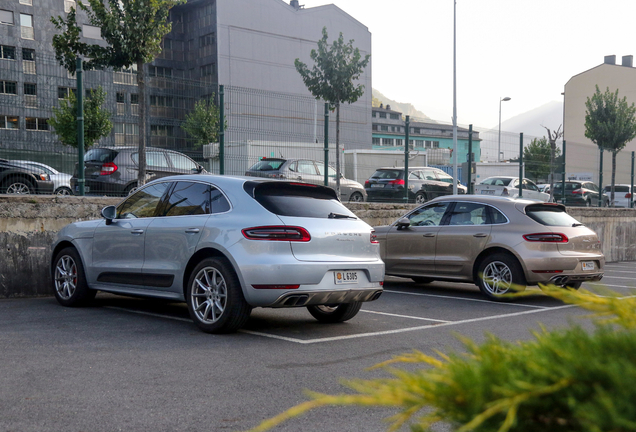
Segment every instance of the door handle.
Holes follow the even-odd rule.
[[[485,233],[478,233],[473,235],[475,236],[473,237],[484,238],[482,237],[487,237],[487,234]]]
[[[131,231],[131,235],[132,234],[138,235],[143,234],[144,230],[142,229],[134,229]]]
[[[193,233],[191,234],[199,233],[200,231],[200,229],[198,228],[190,228],[185,230],[186,233]]]
[[[426,233],[422,235],[424,236],[422,237],[428,237],[430,238],[435,237],[435,233]]]

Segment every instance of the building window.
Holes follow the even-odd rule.
[[[0,115],[0,129],[18,129],[18,123],[19,117],[15,116],[8,116]]]
[[[49,130],[48,125],[48,119],[44,118],[39,118],[27,117],[26,120],[26,129],[29,130],[36,130],[45,131]]]
[[[85,24],[82,27],[82,33],[85,38],[94,39],[102,39],[101,34],[101,29],[98,27]]]
[[[75,88],[59,87],[58,88],[58,99],[63,99],[67,97],[68,97],[71,92],[74,94],[75,94],[76,90]]]
[[[420,148],[424,147],[424,141],[420,140],[416,140],[415,142],[417,147],[421,147]]]
[[[149,76],[154,77],[160,77],[171,78],[172,76],[172,68],[154,66],[150,65],[152,66],[149,66]]]
[[[173,136],[173,133],[174,127],[170,125],[151,125],[151,135],[156,136],[169,136],[169,137]]]
[[[393,139],[389,138],[382,138],[382,145],[385,146],[393,146]]]
[[[375,145],[381,145],[381,139],[379,138],[373,137],[372,140],[372,144]]]
[[[428,148],[439,148],[439,141],[427,141],[429,140],[425,141],[425,147]]]
[[[10,25],[14,25],[13,13],[12,11],[2,10],[0,10],[0,24]]]
[[[379,115],[380,118],[386,118],[386,113],[382,112],[380,112]]]
[[[126,96],[124,92],[117,92],[116,95],[116,102],[119,103],[125,103],[126,101]]]
[[[33,22],[33,16],[29,14],[22,14],[21,12],[20,16],[21,34],[21,38],[26,39],[34,39]]]
[[[34,49],[22,48],[22,59],[26,61],[35,61],[35,51]]]
[[[201,77],[213,76],[215,73],[215,65],[216,64],[213,63],[202,66],[201,67]]]
[[[113,77],[113,81],[114,83],[130,85],[137,85],[136,82],[137,67],[135,63],[129,68],[120,70],[114,72]]]
[[[134,117],[135,116],[139,115],[139,101],[138,94],[134,94],[131,94],[131,113]]]
[[[382,132],[383,131],[387,131],[388,133],[388,126],[384,125],[382,125],[380,127]]]
[[[37,85],[32,83],[24,83],[24,94],[27,95],[37,95]]]
[[[215,34],[213,31],[212,33],[204,35],[199,38],[199,43],[200,47],[204,47],[215,44]]]
[[[0,58],[12,60],[15,60],[15,47],[11,46],[0,45]]]
[[[21,4],[28,5],[32,6],[33,4],[33,0],[19,0],[20,5]]]
[[[400,118],[398,114],[392,113],[390,115],[390,119],[397,120],[401,119]]]
[[[420,132],[420,128],[413,128],[413,133],[418,134],[422,133]]]
[[[169,107],[173,107],[173,98],[169,96],[156,96],[152,95],[154,96],[150,96],[150,105],[152,106]]]
[[[65,13],[69,13],[71,11],[71,7],[72,8],[78,9],[76,7],[76,2],[73,0],[64,0],[64,7]]]
[[[8,81],[0,81],[0,93],[5,94],[10,94],[17,95],[17,84],[16,82]]]
[[[403,139],[396,139],[395,141],[395,145],[398,146],[402,146],[403,144]]]
[[[138,141],[139,133],[139,129],[137,124],[131,123],[115,123],[115,142],[117,145],[126,144],[133,144]]]

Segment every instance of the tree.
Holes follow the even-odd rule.
[[[596,90],[593,96],[586,99],[585,136],[597,145],[602,151],[606,150],[612,153],[611,195],[610,202],[614,201],[615,196],[614,191],[616,167],[616,155],[624,148],[627,143],[636,137],[636,108],[634,104],[629,105],[625,97],[618,99],[618,89],[611,93],[608,86],[604,94],[600,92],[598,85],[596,85]]]
[[[312,49],[309,56],[314,62],[314,67],[310,70],[307,65],[296,58],[294,64],[296,69],[301,76],[305,84],[314,97],[323,99],[334,107],[336,112],[336,191],[340,198],[340,152],[339,148],[340,130],[340,104],[345,103],[355,103],[364,93],[364,84],[355,85],[354,81],[358,79],[369,61],[371,55],[367,54],[363,60],[359,49],[353,47],[353,39],[345,44],[342,33],[329,47],[327,29],[323,26],[322,37],[318,42],[318,50]]]
[[[540,179],[547,179],[551,171],[551,145],[545,137],[533,139],[529,145],[525,147],[523,157],[526,168],[525,171],[527,177],[536,182]],[[555,149],[555,156],[560,155],[560,149]]]
[[[170,8],[185,0],[88,0],[90,7],[84,5],[82,1],[76,2],[87,15],[90,24],[101,29],[101,36],[107,45],[90,44],[80,41],[81,30],[77,23],[76,11],[73,7],[65,19],[60,16],[51,17],[51,21],[61,34],[53,35],[53,44],[58,62],[71,73],[75,72],[77,56],[85,57],[84,69],[88,70],[109,67],[119,70],[133,66],[137,67],[137,83],[139,91],[139,164],[138,185],[144,185],[146,177],[146,144],[148,117],[144,71],[144,65],[152,61],[161,50],[160,44],[162,39],[171,29],[171,24],[167,21]]]
[[[110,120],[110,112],[102,107],[105,101],[106,94],[102,88],[98,88],[90,92],[85,102],[84,109],[84,145],[85,149],[89,148],[100,139],[109,135],[113,126]],[[49,124],[53,127],[60,140],[63,144],[77,148],[77,98],[74,92],[69,92],[68,96],[61,101],[59,108],[53,107],[53,114],[49,120]]]
[[[194,138],[194,146],[197,147],[214,142],[218,142],[219,122],[220,111],[218,106],[213,103],[212,99],[208,100],[203,99],[196,102],[194,110],[186,116],[185,122],[181,126],[184,131]]]
[[[549,128],[541,125],[546,129],[550,146],[550,173],[549,177],[550,189],[550,202],[553,198],[554,186],[554,165],[556,153],[556,140],[562,137],[563,133],[561,130],[561,124],[556,131],[551,131]]]

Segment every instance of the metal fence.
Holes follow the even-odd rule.
[[[224,85],[224,112],[227,125],[224,143],[224,174],[243,175],[248,168],[265,157],[297,158],[324,161],[325,131],[328,135],[329,165],[336,166],[336,113],[329,110],[326,131],[325,104],[311,97]],[[54,107],[77,86],[75,77],[60,66],[54,58],[42,55],[36,58],[0,62],[0,159],[41,162],[63,173],[75,174],[78,157],[76,149],[62,144],[49,123]],[[147,70],[147,104],[150,113],[147,141],[149,147],[173,150],[184,154],[210,172],[220,173],[219,144],[197,146],[181,127],[198,99],[212,99],[219,103],[219,87],[215,83],[170,77],[160,68],[152,67]],[[392,144],[388,146],[374,137],[376,120],[372,118],[372,107],[359,104],[342,104],[340,119],[340,162],[342,174],[363,184],[378,167],[404,167],[405,118],[395,121]],[[140,101],[134,71],[95,70],[83,72],[86,93],[100,86],[106,93],[105,109],[110,112],[113,129],[108,136],[95,143],[93,147],[137,146],[139,134],[138,119]],[[424,119],[410,118],[411,125],[421,124],[409,137],[409,166],[436,166],[466,183],[466,179],[461,170],[467,154],[467,125],[460,126],[457,154],[459,171],[455,173],[453,167],[452,129],[447,124]],[[473,153],[477,167],[474,181],[478,182],[492,173],[518,176],[520,151],[541,137],[524,136],[522,144],[518,133],[474,127]],[[601,171],[598,147],[588,144],[567,142],[566,179],[591,180],[599,184],[602,174],[604,185],[611,182],[611,154],[605,152]],[[548,183],[551,171],[555,182],[562,178],[562,159],[557,157],[550,168],[549,157],[524,160],[524,175],[536,183]],[[630,184],[632,172],[630,154],[618,153],[615,183]],[[437,133],[436,138],[427,137],[425,131]],[[555,145],[562,155],[562,141]],[[3,188],[0,192],[6,192],[6,183],[0,183]]]

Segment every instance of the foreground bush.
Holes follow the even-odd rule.
[[[355,393],[335,395],[309,393],[310,400],[260,424],[253,432],[266,430],[286,420],[318,407],[329,405],[345,405],[395,407],[400,411],[389,419],[389,430],[396,430],[406,424],[414,431],[425,431],[434,423],[443,421],[451,425],[456,432],[471,431],[636,431],[636,298],[620,298],[613,294],[601,297],[586,291],[573,291],[552,287],[541,287],[546,294],[595,312],[595,328],[591,333],[574,324],[567,330],[534,332],[534,339],[527,342],[510,343],[489,334],[485,343],[477,344],[462,338],[467,352],[447,355],[437,352],[438,358],[415,352],[398,356],[373,368],[385,368],[393,378],[366,380],[349,380],[342,383]],[[400,363],[422,364],[424,368],[406,371],[393,366]]]

